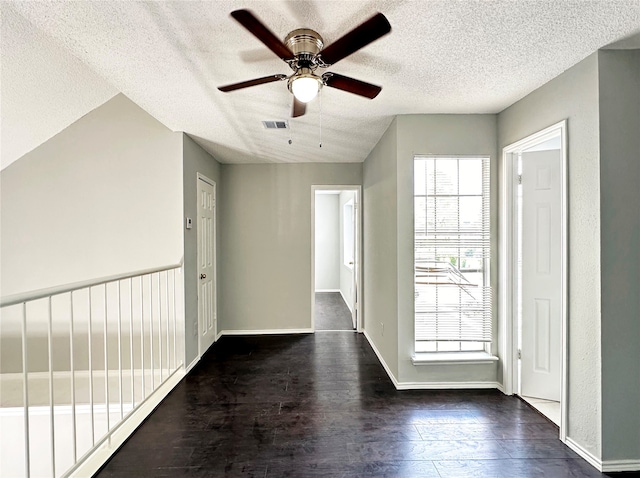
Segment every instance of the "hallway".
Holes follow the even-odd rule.
[[[233,337],[221,338],[102,470],[97,477],[153,476],[158,477],[253,476],[258,477],[309,476],[353,477],[366,476],[439,477],[604,477],[559,441],[557,428],[518,399],[506,396],[495,390],[455,391],[396,391],[364,336],[350,332],[326,332],[312,335]]]
[[[315,331],[325,331],[329,330],[336,331],[354,331],[351,312],[347,306],[343,298],[339,292],[315,292]]]

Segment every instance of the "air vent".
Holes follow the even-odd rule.
[[[262,121],[263,126],[267,129],[288,129],[288,122],[286,121]]]

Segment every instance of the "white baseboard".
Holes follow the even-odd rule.
[[[180,369],[175,372],[151,395],[131,413],[131,414],[112,434],[110,439],[106,439],[103,444],[99,446],[70,472],[64,476],[81,478],[82,477],[93,476],[103,465],[119,448],[126,440],[153,411],[177,384],[181,381],[185,374],[184,369]]]
[[[607,460],[602,462],[602,472],[636,472],[640,471],[640,460]]]
[[[494,389],[498,388],[498,382],[485,382],[465,381],[463,382],[399,382],[397,386],[397,390],[422,390],[461,389]]]
[[[363,333],[383,367],[391,380],[396,389],[399,389],[399,384],[396,378],[385,361],[383,357],[375,345],[375,344],[365,329]]]
[[[315,291],[316,293],[320,293],[335,292],[333,293],[341,292],[340,289],[316,289]]]
[[[364,335],[368,341],[389,377],[397,390],[418,390],[422,389],[426,390],[433,389],[497,389],[505,393],[502,385],[497,382],[472,382],[468,381],[460,382],[399,382],[393,374],[376,347],[374,342],[365,329]]]
[[[339,292],[344,302],[351,313],[353,313],[352,307],[347,300],[342,290],[339,290]]]
[[[185,370],[185,374],[188,374],[195,366],[200,360],[200,356],[196,356],[192,362],[187,366]]]
[[[310,328],[306,329],[275,329],[253,330],[224,330],[220,332],[220,335],[279,335],[302,334],[310,334],[314,332],[314,330]]]
[[[571,439],[572,438],[567,437],[565,443],[567,446],[575,452],[592,466],[602,473],[603,470],[603,464],[601,460],[585,449],[580,445]]]

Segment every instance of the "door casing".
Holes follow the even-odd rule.
[[[200,358],[205,353],[209,346],[217,340],[218,329],[217,318],[217,243],[216,239],[217,231],[216,182],[197,172],[197,181],[196,190],[198,195],[197,199],[198,203],[197,209],[198,215],[196,223],[198,228],[197,231],[197,267],[196,272],[198,308],[198,354]],[[213,317],[213,328],[212,335],[207,344],[203,344],[202,327],[205,326],[204,319],[202,312],[201,281],[200,277],[201,269],[201,257],[200,257],[202,233],[199,229],[200,225],[200,213],[199,198],[201,182],[211,186],[213,190],[213,231],[211,240],[212,244],[212,281],[213,285],[210,300],[212,301]]]
[[[354,264],[356,287],[353,292],[356,296],[356,306],[357,322],[356,331],[361,333],[363,329],[364,320],[362,304],[362,229],[362,216],[361,212],[362,194],[362,189],[360,185],[312,185],[311,192],[311,287],[310,295],[311,297],[311,328],[315,333],[315,203],[316,191],[330,190],[351,191],[355,192],[354,210],[355,216],[355,244],[356,252],[354,256],[356,264]]]
[[[560,404],[561,410],[559,439],[565,443],[567,432],[567,391],[568,311],[568,212],[566,119],[503,148],[502,156],[501,195],[500,215],[501,219],[500,235],[499,306],[499,328],[504,331],[500,338],[500,348],[503,354],[502,367],[504,392],[509,395],[516,393],[519,379],[518,360],[518,339],[520,332],[517,319],[518,300],[516,283],[517,279],[517,187],[517,155],[523,151],[559,135],[561,140],[561,176],[560,180],[561,196],[561,308],[561,360],[562,364],[561,381],[561,397]]]

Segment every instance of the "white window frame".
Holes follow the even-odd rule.
[[[442,342],[434,341],[435,349],[420,348],[420,345],[429,342],[419,341],[414,338],[415,353],[412,359],[415,365],[425,364],[464,363],[487,363],[499,360],[490,354],[492,343],[495,342],[495,330],[491,330],[492,336],[491,341],[487,342],[473,342],[478,346],[472,350],[463,350],[462,343],[471,343],[467,341],[454,342],[458,344],[457,350],[451,350],[443,351],[439,350]],[[424,159],[454,159],[463,160],[477,158],[483,160],[490,167],[490,157],[483,155],[475,155],[471,156],[463,155],[452,156],[444,155],[416,155],[413,161]],[[490,257],[487,257],[483,262],[484,287],[491,287]],[[489,189],[487,201],[489,210],[486,212],[489,217],[491,213],[491,195],[490,172],[487,179],[484,175],[478,179],[482,181],[487,180]],[[414,202],[417,196],[414,188]],[[491,319],[491,327],[494,327],[493,319]],[[491,227],[489,222],[489,234],[491,234]],[[481,197],[485,196],[484,189]],[[490,315],[493,315],[490,308],[489,310]],[[416,322],[414,316],[414,327]],[[413,220],[415,222],[415,214]]]

